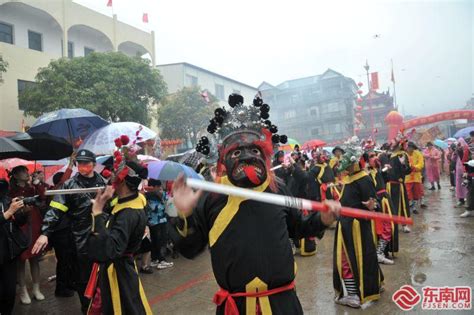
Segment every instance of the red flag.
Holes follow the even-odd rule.
[[[371,88],[372,90],[376,90],[379,89],[379,85],[378,72],[375,72],[371,73]]]
[[[113,5],[113,0],[108,0],[107,5],[107,7],[112,7]]]
[[[148,13],[143,13],[143,15],[142,19],[143,23],[148,23]]]

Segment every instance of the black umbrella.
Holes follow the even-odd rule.
[[[0,137],[0,160],[12,158],[30,159],[31,155],[32,155],[30,151],[21,145],[15,142],[10,139],[2,137],[1,139]]]
[[[10,137],[10,139],[31,151],[29,160],[57,160],[62,159],[71,155],[73,151],[73,147],[65,140],[61,138],[55,137],[48,134],[37,134],[31,135],[27,133],[20,133]]]

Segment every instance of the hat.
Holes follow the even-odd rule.
[[[411,148],[412,148],[416,150],[418,149],[417,145],[415,143],[411,141],[408,142],[408,147]]]
[[[332,153],[333,154],[335,154],[335,151],[338,150],[340,150],[344,155],[345,151],[339,146],[337,146],[333,148]]]
[[[338,172],[342,172],[344,171],[352,165],[359,162],[361,157],[361,151],[350,148],[347,148],[340,161],[339,160],[339,165],[337,170]]]
[[[161,186],[162,184],[161,180],[151,179],[149,179],[148,182],[148,186],[156,187],[157,186]]]
[[[90,151],[85,149],[80,149],[82,150],[79,150],[76,157],[76,161],[81,162],[91,162],[95,163],[96,162],[96,158],[95,154]]]
[[[128,172],[124,179],[128,187],[133,190],[137,190],[142,180],[147,178],[148,176],[148,169],[145,167],[133,161],[126,161],[126,169],[128,169]]]

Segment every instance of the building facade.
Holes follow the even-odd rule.
[[[353,135],[354,123],[354,114],[357,86],[353,79],[344,76],[336,71],[329,69],[323,74],[304,78],[286,81],[276,86],[263,82],[259,87],[262,93],[264,101],[271,106],[271,118],[279,128],[279,132],[302,143],[312,139],[321,139],[329,143],[349,138]]]
[[[243,96],[245,100],[245,103],[249,103],[253,99],[257,92],[257,88],[210,71],[188,63],[182,62],[183,63],[178,63],[159,65],[157,67],[167,84],[169,93],[172,94],[185,87],[199,86],[202,91],[206,90],[215,96],[219,101],[220,105],[225,106],[227,103],[228,95],[232,93],[237,93]]]
[[[19,130],[24,119],[27,126],[35,120],[31,117],[23,117],[22,105],[18,103],[18,96],[24,88],[33,83],[39,68],[47,66],[52,60],[64,57],[72,58],[84,56],[93,51],[100,52],[119,51],[131,56],[149,56],[153,65],[155,64],[155,48],[154,32],[146,32],[119,21],[116,16],[107,16],[68,0],[32,0],[14,1],[0,0],[0,54],[8,64],[7,72],[2,75],[4,82],[0,86],[0,129],[9,130]]]
[[[361,121],[360,130],[358,134],[359,138],[366,139],[372,136],[372,131],[374,128],[374,135],[377,140],[382,143],[388,138],[388,126],[384,123],[384,119],[390,111],[395,110],[393,99],[389,91],[380,93],[372,90],[367,94],[362,97],[362,102],[357,105],[363,106],[360,111],[361,115],[360,119]]]

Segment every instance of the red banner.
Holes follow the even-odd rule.
[[[379,88],[379,83],[378,72],[375,72],[371,73],[371,89],[374,90],[380,89]]]

